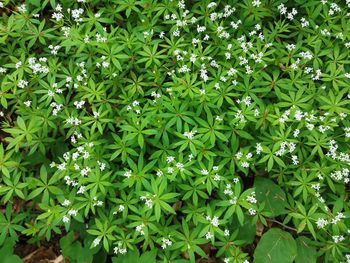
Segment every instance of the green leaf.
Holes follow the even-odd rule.
[[[1,262],[4,263],[23,263],[23,261],[18,256],[13,254],[13,249],[15,242],[12,240],[7,241],[9,242],[5,242],[3,246],[0,250]]]
[[[254,263],[292,263],[297,255],[297,247],[296,243],[291,234],[280,229],[276,228],[272,228],[263,235],[256,248],[254,254]]]
[[[142,254],[139,259],[138,262],[139,263],[145,263],[156,262],[156,254],[157,252],[154,248],[153,250]]]
[[[285,208],[287,204],[287,202],[285,194],[283,190],[271,180],[266,178],[260,177],[256,177],[254,183],[254,185],[256,193],[256,197],[259,203],[265,202],[265,210],[270,212],[273,217],[283,214],[285,212]]]
[[[295,263],[302,263],[306,262],[311,263],[316,263],[317,259],[317,254],[316,249],[315,247],[311,245],[311,240],[306,237],[301,236],[296,239],[297,247],[297,255],[295,259]]]

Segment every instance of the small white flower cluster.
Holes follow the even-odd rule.
[[[344,129],[345,133],[345,137],[348,138],[350,138],[350,127],[345,127]]]
[[[54,20],[58,21],[62,20],[63,16],[62,12],[62,8],[60,4],[57,4],[56,9],[55,7],[55,11],[52,15],[52,19],[56,19]]]
[[[16,85],[20,88],[24,88],[28,86],[28,81],[24,80],[19,80],[18,84]]]
[[[70,34],[70,27],[64,26],[60,29],[64,32],[63,33],[64,37],[68,38]]]
[[[98,201],[96,196],[94,196],[93,198],[93,202],[94,201],[92,205],[95,206],[97,206],[102,207],[103,205],[103,201],[99,200]]]
[[[235,118],[236,118],[240,121],[238,122],[242,124],[246,123],[246,121],[245,117],[242,113],[242,110],[237,110],[236,115],[235,113]]]
[[[163,236],[162,241],[162,246],[161,244],[162,249],[168,248],[167,247],[172,245],[172,241],[167,238],[164,238]]]
[[[186,130],[183,135],[190,140],[192,140],[193,139],[195,134],[197,131],[191,131],[187,132]]]
[[[249,208],[248,211],[251,216],[257,215],[256,214],[256,210],[252,208]]]
[[[70,125],[79,126],[82,122],[81,120],[75,117],[69,117],[66,119],[66,123]]]
[[[37,74],[42,73],[47,74],[49,72],[49,68],[46,66],[36,62],[36,58],[33,57],[28,59],[29,66],[31,69],[33,73],[33,74]],[[44,58],[39,58],[39,62],[43,62],[43,63],[47,62],[47,58],[43,57]]]
[[[247,196],[246,201],[247,201],[252,204],[256,204],[257,202],[256,196],[255,192],[252,192],[251,194]]]
[[[298,165],[299,163],[298,156],[296,155],[292,155],[292,161],[294,165]]]
[[[141,112],[139,104],[140,103],[136,100],[135,100],[130,104],[132,105],[128,105],[126,109],[128,110],[126,111],[130,111],[133,110],[138,114],[142,113]]]
[[[244,156],[244,154],[240,151],[236,153],[235,156],[237,160],[240,160],[240,165],[244,168],[248,168],[250,164],[249,165],[249,160],[251,160],[251,159],[253,155],[253,154],[249,152]]]
[[[115,254],[124,254],[128,251],[127,250],[126,248],[122,248],[122,243],[120,242],[118,242],[116,247],[114,247],[114,250],[113,248]]]
[[[286,47],[288,51],[296,50],[294,49],[296,48],[295,44],[288,44]]]
[[[260,155],[263,150],[263,146],[262,148],[261,143],[256,143],[256,154]]]
[[[302,28],[303,27],[304,29],[304,27],[308,27],[309,25],[309,23],[303,16],[300,20]]]
[[[97,161],[97,163],[99,167],[100,171],[104,171],[106,167],[106,164],[100,161]]]
[[[88,175],[88,173],[92,172],[91,171],[91,168],[90,167],[86,167],[80,170],[80,175],[84,177]],[[79,170],[79,166],[76,166],[76,170]]]
[[[191,71],[189,67],[186,65],[184,65],[180,68],[179,68],[178,72],[181,73],[187,73]]]
[[[86,187],[84,186],[80,186],[77,192],[77,194],[84,194],[86,190]]]
[[[175,167],[171,166],[166,167],[163,169],[167,168],[167,173],[169,174],[173,174],[175,172],[175,168],[179,170],[177,171],[183,172],[185,169],[185,165],[181,162],[176,162],[175,157],[173,156],[168,156],[166,159],[167,164],[169,164],[169,166],[172,162],[174,166],[175,164]],[[163,173],[159,168],[157,171],[157,176],[159,177],[163,175]],[[189,158],[189,160],[190,162],[193,157],[192,153]]]
[[[224,193],[225,195],[229,195],[229,196],[233,195],[232,186],[231,184],[226,184],[225,187]],[[236,199],[237,201],[237,198]]]
[[[115,215],[119,212],[123,212],[125,210],[125,206],[121,204],[120,204],[117,211],[113,212],[113,215]]]
[[[129,170],[125,172],[124,175],[125,177],[129,179],[132,175],[132,171],[130,170]]]
[[[331,173],[330,176],[333,179],[337,181],[341,181],[343,180],[345,184],[350,182],[349,173],[349,169],[347,168],[342,168],[342,170],[338,170]]]
[[[341,12],[341,8],[335,3],[331,3],[330,8],[328,14],[331,16],[339,12]]]
[[[282,124],[289,120],[290,112],[290,110],[286,110],[279,119],[279,122]]]
[[[214,227],[218,227],[219,225],[219,218],[216,216],[215,215],[212,219],[208,214],[206,217],[206,220],[210,222],[210,224],[214,226]]]
[[[95,37],[96,37],[96,41],[99,43],[105,43],[107,41],[107,37],[102,36],[101,34],[97,33]]]
[[[311,60],[313,57],[312,53],[309,51],[305,51],[307,52],[300,52],[299,55],[304,59]]]
[[[337,214],[331,221],[332,224],[336,224],[342,220],[343,219],[345,219],[345,215],[341,212],[337,212]]]
[[[98,244],[99,246],[100,240],[101,242],[100,238],[95,238],[93,241],[92,247],[96,247]]]
[[[105,56],[101,56],[101,59],[102,63],[98,62],[96,62],[96,67],[99,68],[102,66],[102,68],[108,68],[110,66],[110,62],[107,61]]]
[[[72,216],[76,216],[77,214],[77,210],[73,209],[70,209],[68,212],[68,214],[63,216],[62,220],[64,223],[68,223],[70,221],[70,217]]]
[[[345,240],[344,236],[340,235],[334,235],[336,236],[332,236],[332,240],[333,238],[334,243],[338,243],[344,241]]]
[[[336,140],[332,140],[328,143],[330,144],[329,150],[326,154],[327,157],[331,157],[334,160],[336,160],[347,163],[349,166],[350,164],[350,155],[347,153],[343,152],[337,153],[338,145],[335,141]]]
[[[76,108],[77,109],[82,109],[85,103],[85,101],[81,100],[83,101],[74,101],[73,105],[74,104]]]
[[[52,46],[54,45],[50,45],[47,47],[51,50],[51,54],[53,55],[57,55],[58,51],[61,47],[60,45]]]
[[[289,153],[291,153],[295,150],[296,146],[296,144],[292,142],[283,141],[280,145],[280,149],[277,151],[275,153],[276,156],[281,156],[287,151],[286,147],[290,148],[288,149]]]
[[[0,67],[0,74],[3,74],[7,72],[7,69],[2,67]]]
[[[315,190],[315,196],[319,201],[321,203],[325,203],[325,201],[323,197],[321,196],[320,191],[321,186],[320,183],[315,183],[317,184],[313,184],[312,183],[311,188]],[[323,180],[323,176],[322,178],[321,174],[318,174],[318,178],[319,180]],[[328,211],[329,209],[325,204],[324,209]]]
[[[71,15],[75,22],[79,23],[83,21],[83,20],[80,16],[84,13],[84,9],[80,8],[76,9],[74,9],[72,10],[68,9],[67,12],[70,13],[71,13]]]
[[[292,20],[294,19],[294,16],[299,12],[294,8],[292,8],[292,9],[289,13],[287,7],[282,3],[278,6],[277,10],[278,9],[281,15],[286,15],[287,17],[287,19]]]
[[[209,231],[208,231],[205,236],[206,239],[208,240],[214,237],[214,235]]]
[[[144,235],[145,234],[144,229],[145,225],[143,222],[142,224],[136,227],[136,232],[138,232],[142,235]]]
[[[143,202],[144,200],[146,205],[150,210],[153,206],[155,204],[153,203],[153,199],[149,197],[145,196],[141,196],[140,198]],[[153,198],[157,196],[155,195],[153,195]]]
[[[161,97],[161,94],[154,91],[152,91],[151,95],[154,99],[151,101],[154,103],[156,103],[158,99],[162,98]]]
[[[261,1],[259,0],[253,0],[252,3],[253,7],[259,7],[261,5]]]
[[[307,74],[312,73],[311,76],[312,80],[320,80],[320,77],[322,73],[320,69],[318,69],[314,72],[316,73],[313,73],[313,69],[309,67],[306,68],[307,72],[306,72]]]
[[[28,12],[27,11],[26,5],[24,4],[21,5],[17,7],[19,12],[24,13]]]
[[[322,218],[318,218],[316,222],[317,228],[321,229],[327,226],[329,223],[326,219]]]

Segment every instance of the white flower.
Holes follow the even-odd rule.
[[[206,236],[205,234],[206,239],[210,239],[214,236],[210,233],[212,232],[207,232]]]
[[[216,216],[214,216],[211,220],[211,222],[210,222],[213,226],[218,227],[219,225],[219,218]]]
[[[69,200],[65,199],[62,205],[65,206],[69,206],[71,203]]]
[[[161,244],[162,249],[166,249],[165,248],[172,245],[172,241],[166,238],[162,238],[162,246]]]
[[[130,178],[132,176],[132,172],[130,169],[128,172],[127,170],[124,174],[125,177]]]
[[[83,186],[80,186],[78,191],[77,194],[81,194],[85,193],[85,188],[87,187]]]
[[[246,200],[250,203],[255,203],[253,204],[257,203],[257,199],[255,197],[255,192],[252,192],[251,195],[247,196]]]
[[[261,1],[259,0],[254,0],[252,3],[253,7],[259,7],[261,5]]]
[[[256,210],[252,209],[254,208],[249,208],[248,213],[249,211],[249,214],[253,216],[254,215],[256,214]]]
[[[241,166],[244,168],[248,168],[249,167],[249,163],[245,161],[241,163]]]
[[[256,153],[259,154],[260,154],[263,149],[261,145],[261,143],[257,143],[256,146]]]
[[[73,209],[70,209],[68,212],[69,215],[72,216],[76,216],[77,214],[77,210]]]
[[[93,247],[95,247],[99,244],[101,240],[99,238],[95,238],[93,242]]]
[[[345,239],[344,236],[340,235],[334,235],[336,236],[332,236],[333,241],[336,243],[338,243],[344,240]]]
[[[217,173],[215,174],[213,179],[215,180],[213,181],[220,181],[221,179],[220,175],[218,175]]]
[[[184,164],[179,162],[177,164],[176,162],[176,166],[180,171],[184,171]]]
[[[142,224],[136,227],[136,230],[138,233],[139,231],[141,235],[144,235],[144,232],[143,227],[145,226],[142,222]]]
[[[182,134],[190,140],[192,140],[196,132],[197,131],[191,131],[189,132],[184,132],[184,134]]]
[[[323,228],[327,225],[328,225],[329,222],[326,220],[322,218],[318,218],[316,222],[316,224],[319,229],[322,228]]]
[[[26,6],[27,5],[23,4],[22,5],[18,7],[19,12],[24,13],[27,11]]]
[[[292,160],[294,165],[298,165],[299,163],[297,155],[292,155]]]
[[[18,84],[19,89],[20,88],[24,88],[28,86],[28,82],[24,80],[20,80]]]
[[[30,107],[30,106],[32,102],[33,101],[28,100],[23,103],[27,106],[25,107]]]
[[[202,169],[201,171],[202,175],[208,175],[209,173],[209,171],[205,169]]]
[[[175,157],[172,156],[168,156],[166,159],[167,163],[169,163],[175,160]]]
[[[70,221],[69,217],[65,215],[65,217],[64,215],[62,220],[64,223],[68,223]]]
[[[224,234],[224,236],[229,236],[230,232],[228,229],[225,229]]]

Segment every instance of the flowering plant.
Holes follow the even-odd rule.
[[[9,244],[38,243],[59,238],[61,254],[71,262],[194,262],[216,259],[226,262],[350,262],[350,204],[349,200],[350,164],[350,92],[350,33],[349,29],[350,1],[311,0],[244,0],[240,1],[150,0],[76,0],[35,0],[19,1],[1,0],[0,5],[1,16],[0,35],[0,207],[0,251],[14,259]]]

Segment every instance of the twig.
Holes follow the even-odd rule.
[[[290,227],[276,220],[272,219],[267,219],[267,221],[275,223],[280,225],[287,229],[297,232],[298,232],[298,230],[292,227]]]
[[[40,249],[38,249],[34,251],[28,255],[23,258],[22,261],[25,262],[32,258],[32,256],[36,254]]]
[[[49,261],[52,263],[60,263],[65,262],[63,255],[59,255],[56,259],[52,260]]]

